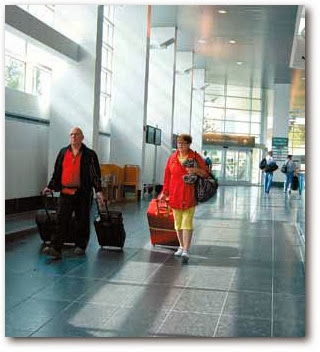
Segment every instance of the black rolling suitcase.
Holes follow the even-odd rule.
[[[40,237],[44,243],[49,243],[51,240],[51,234],[55,231],[56,221],[56,197],[50,197],[44,196],[44,209],[38,210],[36,216],[35,222],[36,222]],[[64,244],[75,244],[75,240],[77,231],[75,218],[73,216],[70,222],[68,232],[66,238],[62,239]]]
[[[299,186],[299,181],[298,176],[294,175],[292,179],[291,186],[291,190],[295,191],[298,190]]]
[[[97,236],[98,242],[101,247],[107,246],[114,247],[119,247],[122,251],[125,241],[126,235],[123,223],[122,213],[117,211],[109,211],[106,204],[101,210],[97,201],[98,215],[94,222],[95,229]]]

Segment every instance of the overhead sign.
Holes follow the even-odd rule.
[[[211,144],[223,146],[235,146],[250,147],[254,147],[255,145],[255,136],[243,135],[219,134],[217,133],[204,133],[203,136],[203,143],[206,144]]]
[[[278,137],[273,137],[272,140],[272,146],[281,147],[287,147],[288,145],[288,138]]]

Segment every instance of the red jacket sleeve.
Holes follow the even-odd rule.
[[[170,167],[172,156],[170,156],[167,162],[164,175],[164,181],[162,193],[166,195],[167,196],[169,196],[169,189],[171,178],[171,172]]]

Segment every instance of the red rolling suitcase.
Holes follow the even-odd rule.
[[[147,215],[149,225],[150,233],[150,238],[152,246],[158,245],[179,246],[179,244],[175,229],[174,228],[174,222],[173,213],[166,201],[161,201],[157,199],[152,199],[150,203],[148,208]]]
[[[98,242],[101,247],[108,246],[115,247],[119,247],[122,251],[125,241],[126,237],[126,233],[124,227],[122,213],[118,211],[109,211],[105,203],[102,207],[97,203],[98,210],[99,214],[94,223],[95,229],[97,236]]]

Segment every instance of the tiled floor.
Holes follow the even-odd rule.
[[[65,250],[62,261],[51,261],[41,253],[42,244],[37,232],[6,244],[6,307],[5,336],[29,337],[301,337],[305,335],[305,277],[303,253],[296,225],[298,220],[300,230],[304,228],[304,196],[293,193],[288,197],[275,187],[267,197],[258,187],[220,187],[216,198],[197,207],[193,243],[189,263],[183,266],[178,258],[173,257],[173,249],[150,245],[146,212],[148,201],[132,202],[111,207],[123,211],[127,238],[123,252],[99,247],[93,229],[89,247],[85,257],[75,257],[70,249]],[[14,223],[17,228],[19,220],[11,216],[6,218],[6,227],[10,233]]]

